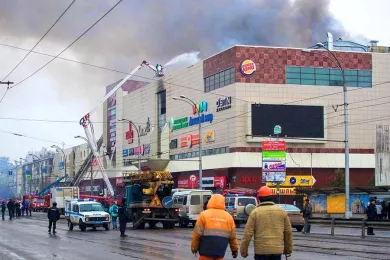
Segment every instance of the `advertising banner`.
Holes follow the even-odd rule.
[[[286,178],[286,145],[284,141],[263,141],[262,146],[262,178],[263,182],[267,182],[284,183]]]
[[[279,171],[281,172],[263,172],[262,174],[262,178],[263,182],[270,182],[281,183],[285,182],[286,176],[286,172]]]
[[[285,151],[286,149],[286,145],[285,141],[263,141],[262,144],[262,151]]]
[[[285,161],[286,159],[286,152],[284,151],[263,151],[262,154],[263,161]]]
[[[343,194],[341,195],[327,196],[327,213],[345,213],[345,195]]]
[[[286,162],[284,161],[276,161],[272,162],[266,161],[263,160],[263,170],[278,171],[286,171]]]

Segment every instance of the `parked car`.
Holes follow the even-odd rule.
[[[285,204],[276,204],[280,207],[286,211],[290,220],[292,227],[292,228],[296,228],[297,231],[300,232],[303,230],[304,226],[304,219],[300,209],[297,207],[293,205]]]
[[[258,205],[256,197],[246,196],[245,196],[238,194],[226,194],[225,199],[226,211],[231,214],[235,222],[237,228],[239,228],[241,224],[246,224],[248,217],[253,209],[254,208]]]

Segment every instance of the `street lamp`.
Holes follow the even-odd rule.
[[[345,128],[344,132],[345,138],[344,142],[345,144],[345,197],[346,195],[345,206],[346,210],[345,211],[345,218],[349,219],[352,216],[349,203],[350,199],[349,174],[349,145],[348,122],[348,102],[347,89],[344,70],[341,65],[337,57],[322,43],[317,43],[316,45],[317,47],[325,49],[327,52],[331,54],[334,59],[337,66],[340,70],[342,74],[343,80],[343,86],[344,102],[343,107],[344,105],[344,114]]]
[[[131,121],[127,119],[122,118],[122,119],[117,120],[120,121],[124,121],[129,123],[136,129],[138,141],[138,150],[139,148],[138,155],[138,169],[140,173],[141,169],[141,150],[140,152],[141,147],[140,136],[139,128]]]
[[[37,172],[39,177],[39,174],[41,174],[41,190],[43,190],[43,176],[41,162],[42,164],[42,159],[37,156],[33,154],[28,154],[31,156],[35,158],[37,158],[38,164],[38,170]]]
[[[66,159],[67,161],[66,156],[64,150],[60,148],[60,147],[56,145],[52,145],[51,148],[56,149],[57,153],[59,151],[61,151],[64,157],[64,172],[65,178],[67,178],[66,167],[67,164]]]
[[[88,139],[84,137],[80,136],[75,136],[74,138],[82,139],[82,140],[86,141],[88,146],[91,150],[92,154],[91,163],[91,168],[90,185],[90,194],[92,197],[93,193],[93,160],[94,158],[92,148],[89,144]]]
[[[180,95],[180,97],[173,97],[174,100],[182,101],[187,103],[191,105],[191,106],[195,108],[198,116],[198,126],[199,144],[199,186],[201,190],[203,189],[202,176],[202,145],[201,122],[201,114],[200,110],[192,100],[183,95]]]
[[[26,177],[22,178],[25,180],[23,180],[24,186],[24,190],[25,194],[28,194],[27,189],[27,181],[25,172],[24,171],[24,176]],[[24,158],[20,158],[21,161],[25,161],[27,164],[26,163],[27,167],[26,165],[27,168],[30,163],[31,162],[29,162],[25,159]],[[31,193],[31,183],[32,177],[30,180],[30,195]]]

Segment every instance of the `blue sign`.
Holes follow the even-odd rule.
[[[42,168],[41,171],[41,173],[46,174],[47,173],[47,169],[46,168]]]
[[[13,173],[12,169],[11,171],[10,169],[8,172],[9,175],[12,175]]]
[[[213,119],[213,114],[204,114],[200,115],[200,119],[199,117],[190,117],[189,120],[188,125],[191,126],[198,124],[199,124],[199,118],[201,123],[207,122],[212,123]]]
[[[129,150],[128,149],[124,149],[123,152],[123,157],[128,157],[129,155]]]
[[[295,185],[296,183],[296,178],[295,177],[291,177],[290,180],[290,184]]]
[[[172,208],[173,204],[173,198],[171,196],[168,196],[164,197],[162,201],[163,207],[168,209],[171,208]]]
[[[31,175],[31,173],[29,169],[28,168],[25,172],[25,175]]]
[[[59,170],[64,170],[64,161],[63,163],[62,161],[58,163]]]

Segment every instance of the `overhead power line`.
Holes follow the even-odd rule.
[[[67,50],[79,40],[95,26],[105,17],[117,6],[124,0],[120,0],[102,16],[85,31],[70,44],[55,56],[49,61],[42,66],[31,74],[13,86],[11,89],[21,84],[26,81],[47,66],[62,54]]]

